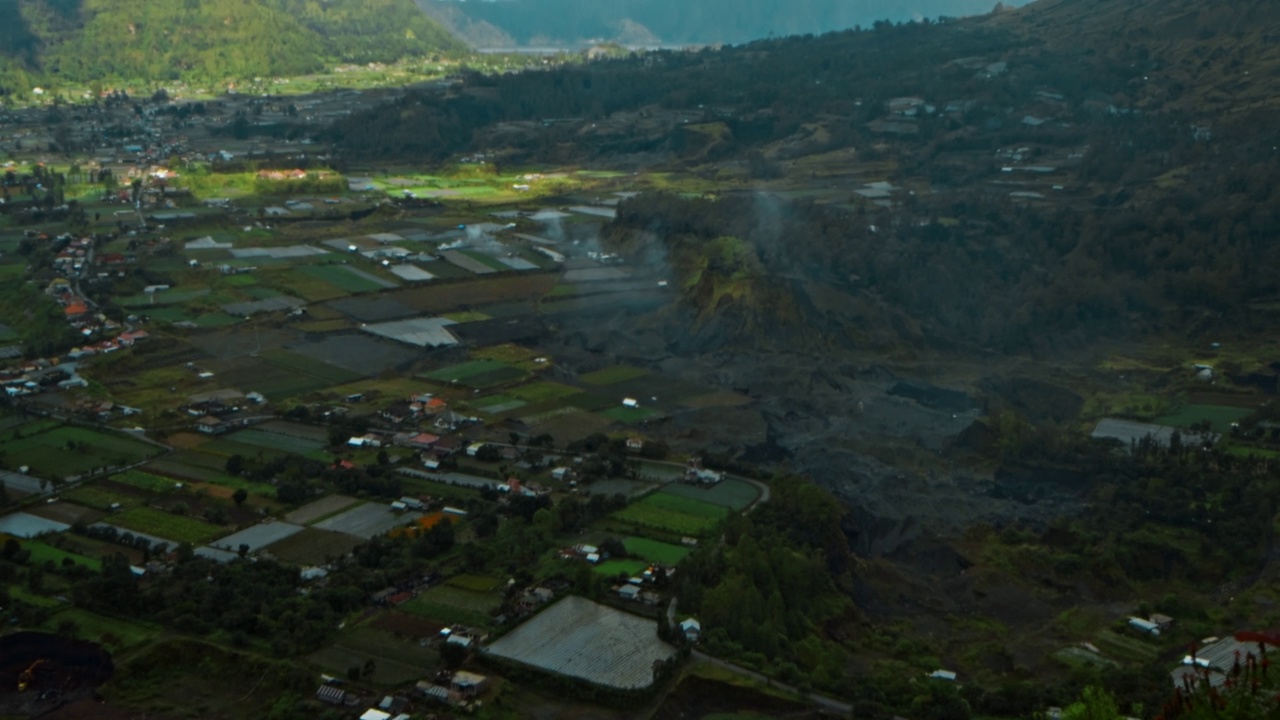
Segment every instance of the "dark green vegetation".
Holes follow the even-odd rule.
[[[390,62],[406,56],[460,50],[462,45],[408,0],[388,0],[311,3],[300,0],[258,0],[251,2],[165,2],[86,0],[7,0],[0,5],[0,90],[26,94],[44,78],[55,74],[65,80],[107,87],[117,82],[185,80],[206,83],[268,75],[290,75],[314,72],[333,62]]]

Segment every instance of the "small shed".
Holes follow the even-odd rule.
[[[487,677],[482,675],[465,671],[456,671],[452,680],[452,688],[461,695],[468,698],[474,697],[484,691],[488,684]]]
[[[391,714],[375,708],[370,708],[361,715],[359,720],[390,720]]]
[[[618,593],[622,599],[632,601],[637,601],[641,592],[640,586],[628,583],[619,588]]]
[[[700,624],[696,619],[690,618],[680,622],[680,629],[687,640],[692,643],[696,643],[700,639],[701,629]]]

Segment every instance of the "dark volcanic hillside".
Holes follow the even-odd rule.
[[[1194,1],[1126,3],[1126,12],[1092,0],[1050,0],[991,17],[761,42],[722,51],[662,53],[520,76],[472,79],[449,96],[418,95],[339,124],[329,134],[345,156],[446,159],[459,152],[488,152],[501,164],[584,163],[616,168],[659,167],[714,180],[707,196],[646,195],[623,202],[603,241],[673,287],[664,303],[599,303],[561,320],[570,347],[696,375],[749,392],[759,401],[768,439],[764,447],[745,447],[736,426],[722,419],[690,418],[689,433],[724,428],[709,444],[726,452],[777,458],[835,488],[891,528],[896,521],[952,528],[978,517],[1051,517],[1061,506],[1024,507],[977,496],[968,480],[929,460],[952,444],[986,403],[995,407],[1024,391],[1019,356],[1058,360],[1086,355],[1100,344],[1175,333],[1198,343],[1273,330],[1277,319],[1264,310],[1277,295],[1275,227],[1280,226],[1280,128],[1272,121],[1275,6],[1247,0],[1212,5]],[[966,411],[925,405],[891,393],[898,382],[925,379],[966,389],[974,400]],[[1203,31],[1160,35],[1190,11],[1204,13]],[[1070,406],[1080,401],[1050,386],[1043,393]],[[927,469],[900,472],[895,456]]]
[[[22,91],[54,76],[76,81],[164,81],[182,78],[203,82],[259,76],[296,74],[319,70],[327,61],[390,62],[407,55],[461,49],[462,45],[438,24],[421,13],[412,0],[339,0],[318,4],[295,0],[152,2],[145,0],[1,0],[0,5],[0,89]]]

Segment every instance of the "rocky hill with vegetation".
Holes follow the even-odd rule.
[[[321,70],[327,63],[391,62],[407,56],[462,50],[462,44],[409,0],[337,1],[321,3],[287,0],[171,2],[84,0],[0,1],[0,91],[25,92],[53,78],[110,86],[127,83],[184,80],[203,83],[263,76],[294,75]]]

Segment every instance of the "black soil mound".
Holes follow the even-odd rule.
[[[46,633],[32,632],[19,632],[0,638],[0,716],[11,715],[36,716],[52,710],[61,704],[86,697],[111,677],[115,669],[110,654],[97,644]]]

